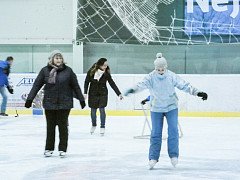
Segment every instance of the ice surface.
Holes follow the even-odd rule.
[[[0,117],[0,180],[23,179],[23,180],[50,179],[60,180],[64,179],[93,180],[116,180],[120,179],[132,180],[165,179],[170,180],[174,179],[179,180],[186,179],[193,180],[200,179],[228,179],[235,180],[240,179],[240,118],[193,118],[179,117],[184,135],[180,140],[180,154],[178,168],[173,168],[167,153],[167,142],[163,141],[161,156],[154,170],[148,170],[148,157],[149,139],[134,139],[133,137],[141,134],[144,120],[144,117],[139,117],[107,116],[105,137],[100,136],[100,127],[98,126],[94,134],[90,134],[91,121],[89,116],[70,116],[69,121],[69,142],[67,158],[60,158],[57,151],[58,139],[58,132],[56,135],[56,142],[54,156],[49,158],[43,156],[46,134],[46,124],[44,116],[25,116],[21,115],[18,117],[11,116],[7,117]]]

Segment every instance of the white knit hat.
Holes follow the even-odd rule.
[[[156,56],[156,60],[154,62],[155,68],[162,68],[166,69],[167,67],[167,62],[165,58],[163,57],[162,53],[157,53]]]
[[[64,59],[61,51],[59,50],[55,50],[53,51],[52,51],[48,59],[49,59],[49,62],[52,63],[53,57],[58,54],[62,56],[63,60],[64,63]]]

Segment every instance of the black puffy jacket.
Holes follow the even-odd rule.
[[[117,95],[118,97],[121,93],[116,85],[114,81],[109,73],[105,72],[99,80],[94,79],[94,75],[91,76],[91,69],[90,69],[87,74],[84,85],[84,93],[87,94],[88,94],[88,104],[90,108],[96,108],[107,107],[108,97],[107,80],[108,82]],[[90,88],[89,86],[90,83]],[[89,91],[88,89],[89,87]]]
[[[72,70],[72,69],[64,64],[63,67],[58,69],[57,72],[56,79],[56,83],[54,84],[49,84],[48,81],[49,74],[52,68],[51,66],[47,66],[43,67],[37,77],[29,94],[27,100],[33,100],[43,85],[45,84],[44,89],[43,108],[50,110],[69,109],[73,108],[73,91],[75,94],[77,99],[81,100],[79,101],[84,101],[84,98],[82,92],[78,83],[76,75]]]

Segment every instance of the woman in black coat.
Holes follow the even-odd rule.
[[[44,89],[43,108],[45,109],[45,113],[47,125],[47,134],[45,150],[44,155],[47,157],[52,156],[54,150],[55,138],[55,128],[58,124],[59,131],[59,135],[60,139],[58,148],[60,157],[65,157],[67,149],[68,139],[68,119],[71,108],[73,108],[73,91],[76,95],[76,98],[80,100],[80,104],[83,109],[85,106],[85,101],[82,92],[78,83],[76,75],[71,68],[65,65],[63,57],[61,52],[57,50],[52,52],[49,58],[49,62],[47,66],[43,67],[38,75],[28,96],[25,105],[26,108],[30,108],[32,104],[33,100],[43,85],[45,85],[43,91]]]
[[[105,107],[107,106],[108,98],[108,91],[106,83],[107,81],[120,99],[121,101],[123,98],[121,94],[121,93],[113,80],[111,76],[109,67],[106,58],[100,58],[90,69],[87,74],[86,79],[85,77],[84,92],[84,93],[86,97],[88,93],[88,104],[91,109],[91,113],[92,125],[90,132],[92,134],[95,130],[97,125],[96,120],[96,112],[99,107],[101,124],[100,129],[100,134],[104,136],[105,130],[105,118],[106,120]],[[89,86],[90,83],[90,88]]]

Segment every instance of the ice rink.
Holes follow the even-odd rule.
[[[161,156],[154,170],[148,170],[148,157],[149,139],[134,139],[133,137],[141,134],[144,117],[107,116],[106,129],[106,133],[104,137],[99,136],[99,127],[92,136],[89,132],[91,125],[89,116],[70,116],[69,121],[70,127],[68,153],[66,158],[60,158],[57,151],[58,135],[57,135],[54,156],[46,159],[43,154],[45,144],[46,132],[44,116],[26,116],[14,117],[13,115],[8,117],[0,117],[0,180],[15,180],[19,179],[28,180],[48,179],[61,180],[65,179],[88,180],[142,180],[165,179],[170,180],[174,179],[178,180],[187,179],[191,180],[202,179],[213,179],[220,180],[224,179],[233,180],[240,180],[240,118],[179,118],[184,135],[180,140],[180,154],[178,168],[173,168],[167,154],[167,142],[163,141]]]

